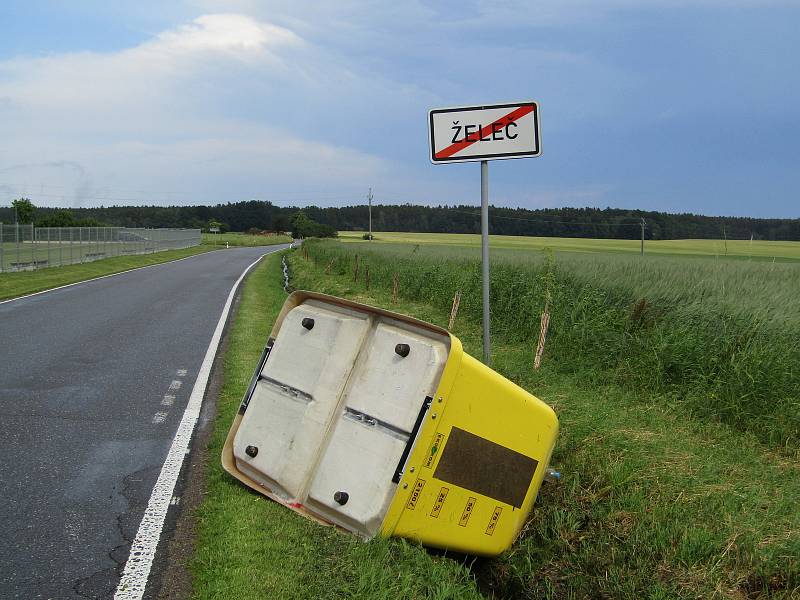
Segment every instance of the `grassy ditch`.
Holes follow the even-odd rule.
[[[561,371],[549,364],[535,373],[531,368],[533,349],[530,341],[520,341],[513,331],[501,330],[494,343],[495,368],[556,408],[563,428],[552,463],[563,472],[561,483],[544,486],[527,528],[511,550],[496,560],[479,561],[472,565],[476,589],[496,597],[731,598],[794,597],[800,590],[800,516],[795,505],[800,493],[800,467],[797,462],[764,446],[753,433],[687,414],[683,404],[662,393],[622,387]],[[383,306],[446,326],[450,299],[445,307],[403,299],[392,305],[389,283],[373,278],[367,291],[362,273],[357,284],[350,269],[339,275],[328,260],[312,260],[316,252],[311,246],[307,261],[300,252],[290,255],[294,286],[313,289]],[[466,311],[454,330],[472,355],[480,355],[479,322]],[[418,274],[419,282],[432,275]]]
[[[206,252],[215,248],[202,245],[189,248],[165,251],[143,255],[132,255],[109,258],[81,264],[46,268],[38,270],[7,273],[0,273],[0,300],[8,299],[94,278],[121,272],[136,268],[170,261]]]
[[[551,315],[545,359],[562,372],[612,381],[642,394],[661,393],[682,404],[687,413],[727,424],[739,430],[753,433],[765,444],[797,458],[800,445],[800,304],[795,300],[800,284],[800,265],[665,257],[646,258],[596,254],[586,255],[509,251],[496,253],[492,274],[492,329],[510,343],[530,344],[539,336],[540,316],[547,301]],[[481,317],[480,264],[476,249],[394,244],[346,244],[328,241],[310,241],[306,247],[311,258],[333,275],[353,278],[356,253],[362,269],[369,265],[371,285],[389,289],[396,274],[401,298],[449,310],[455,290],[462,290],[461,315],[477,322]]]

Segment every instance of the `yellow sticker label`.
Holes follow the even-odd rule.
[[[486,529],[485,534],[490,536],[493,534],[500,517],[502,511],[502,507],[497,506],[494,511],[491,517],[488,525]]]
[[[449,491],[448,487],[442,487],[438,494],[432,510],[430,514],[431,517],[438,518],[440,512]]]
[[[459,522],[459,526],[466,527],[467,525],[476,503],[476,497],[469,497]]]
[[[431,467],[435,460],[436,456],[441,449],[442,443],[444,439],[444,434],[440,433],[436,433],[429,449],[428,454],[426,461],[424,465],[427,468],[431,468]]]
[[[425,480],[417,479],[415,483],[407,503],[407,508],[410,510],[414,510],[418,501],[425,484]]]

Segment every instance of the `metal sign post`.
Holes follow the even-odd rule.
[[[430,159],[433,164],[473,161],[481,161],[481,234],[483,321],[483,359],[485,364],[490,364],[490,285],[488,233],[488,160],[533,157],[541,155],[539,112],[539,105],[533,101],[487,105],[443,108],[430,110],[428,115]]]
[[[489,256],[488,211],[488,160],[481,160],[481,245],[482,267],[482,291],[483,313],[483,360],[486,365],[490,365],[490,289]]]

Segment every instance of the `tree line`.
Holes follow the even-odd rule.
[[[800,219],[765,219],[746,217],[712,217],[687,213],[680,214],[622,209],[575,208],[535,209],[490,207],[490,229],[492,234],[505,235],[575,237],[620,239],[638,239],[641,234],[641,219],[645,220],[645,238],[650,239],[689,239],[693,238],[734,239],[800,240]],[[300,212],[302,224],[320,236],[329,235],[337,230],[366,230],[369,222],[368,206],[364,205],[337,207],[279,207],[267,201],[254,200],[208,206],[119,206],[64,209],[37,207],[34,218],[37,225],[65,226],[93,224],[132,227],[166,227],[207,229],[210,221],[216,221],[223,231],[245,231],[252,229],[271,231],[292,231]],[[476,233],[480,231],[480,210],[475,206],[425,206],[406,204],[402,205],[374,205],[372,211],[373,231],[385,231],[452,233]],[[14,222],[13,209],[0,209],[0,222]]]

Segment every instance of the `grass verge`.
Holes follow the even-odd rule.
[[[375,540],[364,543],[344,533],[314,524],[248,490],[226,475],[216,459],[208,468],[208,493],[198,513],[197,551],[192,563],[196,598],[479,598],[560,598],[577,597],[650,598],[792,598],[800,591],[800,518],[795,503],[800,494],[800,468],[797,463],[765,449],[754,436],[722,425],[689,418],[662,395],[646,396],[611,385],[594,385],[546,368],[534,374],[530,368],[530,344],[495,339],[495,368],[557,408],[563,429],[553,460],[564,476],[560,484],[544,486],[527,528],[512,549],[496,560],[464,561],[433,554],[403,540]],[[256,268],[245,285],[224,361],[224,381],[209,453],[218,458],[232,419],[283,299],[279,256],[272,255]],[[405,300],[393,305],[387,287],[368,290],[352,282],[352,275],[324,274],[324,267],[290,254],[294,285],[364,301],[441,324],[447,322],[448,312],[429,304]],[[471,354],[480,352],[479,325],[462,318],[455,331]]]
[[[142,255],[132,255],[109,258],[87,263],[29,271],[6,273],[0,273],[0,301],[102,276],[121,272],[136,268],[170,261],[214,250],[211,246],[201,245],[194,247]]]

